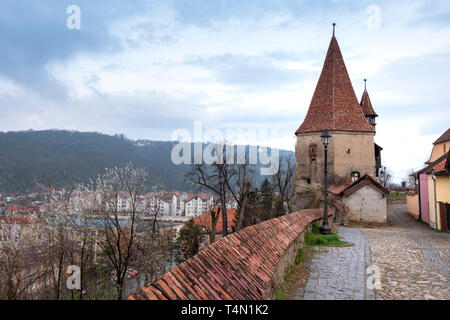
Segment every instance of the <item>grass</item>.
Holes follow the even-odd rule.
[[[307,256],[309,248],[308,244],[304,244],[306,245],[298,250],[294,262],[294,264],[289,267],[284,277],[283,283],[278,287],[275,288],[274,297],[275,300],[288,300],[292,291],[295,287],[296,284],[301,276],[302,269],[301,267]]]
[[[390,192],[387,196],[387,198],[401,198],[406,197],[406,193],[404,192]]]
[[[319,229],[319,225],[316,221],[312,227],[312,231],[307,233],[306,236],[305,242],[309,245],[314,245],[321,246],[325,245],[340,246],[340,245],[345,246],[350,245],[348,242],[342,241],[336,232],[326,235],[320,233]]]
[[[333,233],[328,235],[321,235],[319,229],[319,225],[316,221],[312,226],[312,231],[307,233],[305,239],[305,245],[298,250],[294,260],[294,264],[290,266],[285,274],[282,284],[274,289],[274,300],[286,300],[290,299],[291,295],[298,284],[305,271],[303,263],[306,259],[309,251],[312,249],[309,247],[313,245],[318,246],[349,246],[353,244],[341,240],[337,233]]]

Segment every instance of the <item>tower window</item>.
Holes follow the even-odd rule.
[[[351,180],[354,181],[358,180],[360,177],[360,173],[357,171],[353,171],[351,174]]]
[[[317,144],[310,144],[309,149],[309,153],[310,161],[314,161],[316,160],[317,152]]]

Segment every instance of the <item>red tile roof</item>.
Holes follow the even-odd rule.
[[[448,141],[450,140],[450,127],[446,132],[439,137],[433,144],[438,144],[443,142]]]
[[[442,157],[436,161],[432,163],[432,165],[427,171],[428,174],[433,172],[434,169],[435,174],[440,175],[445,175],[449,173],[450,165],[450,152],[448,152],[444,155],[443,159]]]
[[[205,227],[209,229],[213,228],[212,227],[212,222],[211,215],[210,211],[207,212],[197,217],[193,218],[195,224],[201,227]],[[237,209],[227,209],[227,224],[229,228],[230,232],[235,225],[235,220],[237,212]],[[218,233],[222,233],[223,229],[222,218],[222,214],[220,213],[216,226],[216,232]],[[217,212],[218,208],[214,208],[214,213],[217,214]]]
[[[310,223],[322,217],[324,209],[306,209],[263,222],[246,228],[218,240],[193,257],[182,263],[156,281],[146,286],[128,299],[133,300],[166,300],[170,299],[195,300],[258,300],[271,298],[273,276],[279,267],[280,259]],[[333,214],[331,208],[329,213]]]
[[[358,180],[338,186],[328,190],[331,193],[337,195],[341,195],[345,197],[353,193],[358,190],[362,187],[368,185],[378,190],[385,195],[389,194],[389,191],[385,188],[373,178],[366,174],[358,179]]]
[[[414,176],[422,174],[426,174],[431,173],[434,167],[438,165],[442,162],[449,158],[450,154],[450,152],[447,152],[434,161],[430,163],[425,167],[411,174],[410,175],[410,176]]]
[[[370,99],[369,95],[366,89],[365,89],[362,96],[360,104],[365,116],[373,116],[377,117],[378,116],[373,109]]]
[[[333,34],[328,50],[320,77],[318,82],[305,119],[295,134],[314,132],[320,132],[326,129],[328,130],[362,132],[375,132],[366,119],[353,89],[342,55],[337,40]]]

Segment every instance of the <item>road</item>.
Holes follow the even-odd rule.
[[[345,240],[354,244],[352,247],[315,247],[305,263],[310,276],[302,281],[303,285],[297,290],[294,299],[316,300],[323,299],[329,300],[340,299],[360,300],[383,299],[411,299],[446,300],[450,299],[449,288],[450,242],[450,234],[435,231],[425,224],[417,221],[408,214],[405,205],[388,205],[388,221],[386,226],[370,228],[352,228],[338,227],[338,234]],[[368,266],[376,267],[379,272],[380,286],[373,289],[367,287],[367,278],[372,275],[366,272]]]

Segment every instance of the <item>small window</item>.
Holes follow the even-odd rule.
[[[314,161],[316,160],[317,152],[317,144],[310,144],[309,149],[309,153],[310,161]]]
[[[351,180],[354,181],[358,180],[360,177],[360,173],[356,171],[353,171],[351,174]]]

